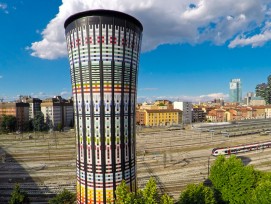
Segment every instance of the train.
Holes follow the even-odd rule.
[[[212,154],[213,156],[224,155],[236,154],[244,152],[252,151],[257,150],[268,148],[271,148],[271,141],[266,142],[258,143],[257,143],[242,145],[230,147],[215,148],[212,150]]]

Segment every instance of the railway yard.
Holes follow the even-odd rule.
[[[195,183],[204,182],[208,176],[210,166],[216,157],[211,155],[212,149],[218,147],[224,147],[271,141],[271,119],[263,119],[261,120],[250,120],[229,124],[217,125],[213,124],[195,125],[191,129],[169,131],[165,128],[156,128],[140,129],[137,134],[137,172],[138,188],[144,187],[150,176],[154,177],[161,192],[165,192],[177,199],[180,193],[188,183]],[[33,203],[45,203],[51,197],[65,188],[71,191],[75,191],[75,183],[76,179],[75,170],[75,139],[74,132],[54,132],[50,133],[13,134],[0,135],[0,203],[6,203],[15,183],[20,183],[22,189],[28,192]],[[264,171],[271,171],[271,148],[267,148],[238,154],[237,156],[241,158],[246,165],[253,165],[257,169]]]

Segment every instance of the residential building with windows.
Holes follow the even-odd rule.
[[[265,106],[266,105],[266,101],[261,97],[252,97],[249,104],[251,106]]]
[[[20,97],[20,102],[29,103],[29,119],[33,119],[35,116],[41,112],[41,102],[43,101],[38,98],[33,98],[30,96],[22,96],[24,97]]]
[[[28,103],[18,102],[1,102],[0,105],[0,122],[1,124],[3,115],[10,115],[16,117],[17,123],[17,129],[19,130],[23,130],[24,128],[24,124],[29,121],[29,105]]]
[[[206,121],[206,112],[200,107],[193,107],[192,114],[192,122],[202,122]]]
[[[266,116],[265,107],[267,106],[261,105],[257,106],[252,106],[252,107],[256,112],[256,117],[254,118],[258,119],[262,119],[266,118]]]
[[[73,111],[73,104],[72,100],[66,100],[62,98],[58,96],[54,98],[49,98],[42,101],[41,106],[41,112],[43,113],[44,117],[44,122],[49,125],[50,128],[56,128],[60,123],[63,127],[67,127],[71,125],[69,124],[72,124],[74,120]]]
[[[146,111],[142,110],[144,109],[138,109],[140,110],[136,110],[136,124],[142,126],[142,125],[145,126],[146,122]]]
[[[41,102],[43,101],[37,98],[28,98],[30,99],[26,100],[26,103],[29,103],[29,118],[32,119],[38,114],[41,112]]]
[[[173,102],[173,105],[174,109],[178,109],[182,111],[182,123],[185,124],[191,124],[192,122],[192,111],[193,105],[192,107],[192,102],[181,102],[175,101],[177,102]]]
[[[145,114],[145,126],[166,126],[177,125],[182,123],[182,111],[178,109],[165,110],[161,109],[155,109],[157,110],[152,109],[154,110],[144,110]]]

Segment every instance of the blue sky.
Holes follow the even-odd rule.
[[[66,98],[71,96],[71,87],[68,60],[66,54],[63,23],[67,17],[74,13],[90,9],[96,9],[100,8],[118,10],[133,15],[141,21],[144,27],[138,86],[138,101],[152,101],[156,99],[162,99],[194,101],[202,101],[222,97],[227,99],[229,87],[229,81],[233,78],[240,78],[243,85],[243,95],[254,90],[258,83],[266,82],[267,76],[271,74],[271,17],[271,1],[265,0],[256,1],[252,0],[170,0],[165,7],[164,0],[140,0],[136,1],[110,0],[91,1],[81,0],[57,0],[51,1],[41,0],[37,1],[27,0],[0,0],[0,21],[1,25],[0,40],[0,97],[8,101],[16,99],[20,95],[30,95],[34,97],[45,98],[60,95]]]

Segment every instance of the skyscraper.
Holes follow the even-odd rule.
[[[78,203],[104,203],[108,200],[113,201],[115,187],[124,179],[131,192],[136,190],[136,134],[135,119],[136,113],[135,109],[136,99],[137,76],[140,50],[143,27],[141,23],[133,17],[124,13],[107,10],[92,10],[73,15],[68,18],[64,25],[71,72],[71,77],[74,101],[77,149],[77,199]]]
[[[230,86],[230,91],[229,96],[230,102],[239,102],[239,104],[242,100],[242,91],[241,80],[239,79],[232,79],[229,84]]]

